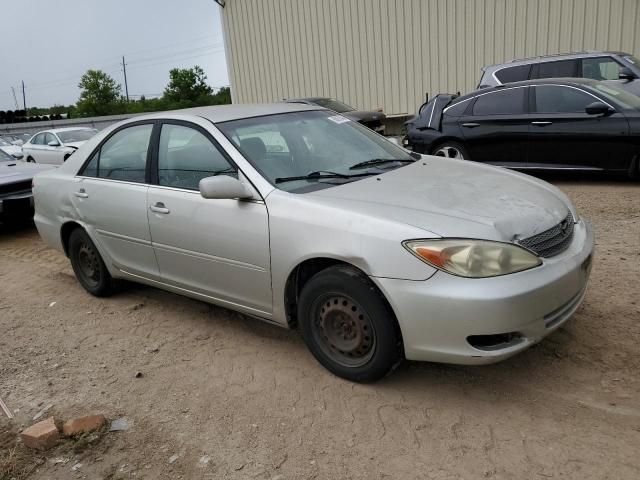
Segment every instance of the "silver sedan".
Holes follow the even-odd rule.
[[[469,364],[496,362],[522,351],[564,324],[582,302],[589,276],[594,242],[591,226],[581,218],[567,197],[553,186],[532,177],[486,165],[409,153],[348,118],[318,107],[293,104],[200,108],[145,116],[119,123],[90,139],[60,168],[35,176],[35,224],[46,243],[67,253],[80,284],[93,295],[106,296],[115,290],[119,279],[139,282],[233,309],[284,327],[298,327],[313,356],[332,373],[354,381],[374,381],[389,373],[403,359]]]

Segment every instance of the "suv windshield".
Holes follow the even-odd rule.
[[[313,100],[313,103],[325,108],[332,110],[336,112],[341,113],[352,111],[354,111],[354,108],[346,104],[341,102],[334,99],[327,98],[325,99],[319,99]]]
[[[616,103],[620,106],[626,109],[640,110],[640,97],[634,95],[610,83],[604,82],[599,82],[593,86],[597,91],[608,99]]]
[[[97,130],[86,130],[75,130],[61,131],[57,132],[58,136],[63,143],[68,143],[88,140],[94,136],[97,132]]]
[[[400,167],[414,160],[408,153],[369,129],[340,115],[325,111],[308,111],[273,115],[225,122],[216,125],[238,148],[252,165],[272,184],[285,191],[301,193],[341,184]],[[303,177],[296,180],[290,177]]]

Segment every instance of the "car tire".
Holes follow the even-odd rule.
[[[381,293],[362,272],[352,267],[340,265],[328,268],[314,275],[305,285],[301,293],[298,304],[298,319],[304,341],[315,358],[327,369],[335,375],[354,382],[371,382],[381,379],[392,371],[404,358],[400,331],[393,312]]]
[[[107,269],[95,245],[87,233],[82,228],[77,228],[71,234],[69,238],[68,249],[70,261],[76,277],[85,290],[94,296],[103,297],[111,295],[115,290],[115,284],[113,279]]]
[[[36,163],[33,157],[29,156],[28,156],[26,160],[29,163]]]
[[[466,149],[462,144],[455,142],[448,142],[448,141],[438,145],[431,150],[431,155],[437,156],[441,156],[447,158],[466,160],[470,160],[470,157]]]

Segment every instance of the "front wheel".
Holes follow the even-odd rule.
[[[29,156],[28,156],[26,160],[27,162],[32,163],[36,163],[33,157]]]
[[[377,380],[387,375],[399,364],[403,357],[401,336],[393,313],[382,295],[366,276],[356,269],[346,266],[335,266],[317,273],[304,287],[301,294],[298,309],[298,316],[304,341],[315,358],[326,368],[337,376],[356,382],[369,382]]]
[[[78,228],[70,234],[68,251],[73,270],[80,284],[91,294],[99,297],[108,296],[112,294],[114,290],[114,282],[105,265],[95,245],[84,230]]]
[[[435,156],[439,156],[449,158],[465,160],[469,160],[470,157],[464,146],[456,142],[446,142],[439,145],[433,149],[431,154]]]

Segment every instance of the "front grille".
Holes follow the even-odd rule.
[[[4,184],[0,185],[0,195],[4,195],[14,193],[22,192],[31,190],[32,186],[32,182],[30,179],[26,181],[17,182],[9,184]]]
[[[541,257],[552,257],[566,250],[570,244],[573,236],[574,228],[574,220],[570,211],[565,219],[561,222],[553,227],[541,233],[516,242],[520,245],[532,251]]]

